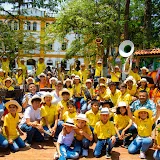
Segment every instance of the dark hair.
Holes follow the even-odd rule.
[[[109,82],[108,85],[109,86],[113,85],[116,86],[116,83],[114,82]]]
[[[41,102],[41,99],[40,98],[36,98],[32,100],[31,101],[32,104],[34,101],[38,101]]]
[[[63,85],[62,81],[60,81],[58,80],[55,84],[56,87],[58,84],[62,84]]]
[[[121,114],[120,109],[120,108],[119,106],[116,110],[116,114]],[[127,108],[126,111],[124,115],[128,115]],[[124,107],[126,108],[125,105]]]
[[[62,96],[65,95],[71,95],[67,92],[62,92]]]
[[[64,85],[64,88],[67,88],[66,82]],[[68,88],[72,88],[72,87],[71,83]]]
[[[75,104],[76,103],[72,100],[70,100],[67,102],[67,106],[71,105],[75,107],[76,107]]]
[[[96,103],[99,105],[100,105],[99,101],[96,99],[92,99],[91,104],[91,106]]]
[[[32,84],[36,86],[33,82],[32,82],[28,84],[28,87]]]
[[[122,85],[121,83],[119,87],[122,88],[120,87],[127,88],[127,85],[124,83],[122,83]]]
[[[138,92],[141,93],[146,93],[148,96],[148,92],[146,90],[142,90]]]
[[[106,100],[102,102],[101,103],[102,106],[106,104],[108,104],[110,107],[111,108],[115,107],[114,106],[114,105],[111,100]]]

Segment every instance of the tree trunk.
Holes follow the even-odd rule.
[[[128,28],[129,15],[130,1],[131,0],[126,0],[125,9],[125,15],[124,20],[125,18],[124,32],[124,39],[127,40],[129,39],[129,26]]]

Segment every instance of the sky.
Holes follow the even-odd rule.
[[[12,7],[13,6],[7,3],[6,3],[4,4],[3,5],[4,9],[7,10],[11,10]]]

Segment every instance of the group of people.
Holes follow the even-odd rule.
[[[80,64],[80,70],[72,69],[66,73],[61,72],[59,77],[54,77],[51,71],[44,73],[45,68],[44,59],[40,58],[37,66],[36,75],[26,77],[26,71],[22,69],[25,67],[18,68],[17,77],[16,81],[7,75],[6,70],[0,69],[0,79],[1,87],[9,91],[15,90],[15,86],[20,86],[25,84],[25,88],[23,98],[16,100],[11,97],[0,97],[0,117],[2,128],[0,134],[0,147],[6,148],[9,147],[11,151],[15,152],[24,147],[29,147],[36,141],[40,142],[47,141],[51,139],[56,143],[56,152],[53,158],[62,160],[67,159],[76,159],[81,156],[88,157],[89,147],[94,143],[96,143],[93,153],[94,157],[101,157],[104,150],[107,158],[111,158],[112,149],[115,145],[119,145],[127,149],[130,154],[134,154],[140,151],[140,158],[144,159],[149,148],[153,143],[153,139],[152,135],[154,128],[156,131],[159,125],[160,105],[160,76],[157,78],[154,86],[150,86],[146,79],[140,77],[137,67],[134,67],[124,81],[121,80],[121,74],[119,66],[115,66],[114,70],[110,71],[111,78],[102,77],[103,73],[102,61],[98,60],[95,67],[94,76],[92,80],[89,71],[84,63]],[[157,138],[155,148],[156,148],[153,156],[156,160],[160,160],[160,140]],[[147,75],[148,71],[146,67],[141,67],[142,75]],[[26,132],[26,139],[24,140],[20,137]],[[160,133],[157,131],[155,140]],[[22,113],[22,117],[18,116]]]

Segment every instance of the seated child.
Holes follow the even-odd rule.
[[[101,112],[100,113],[100,121],[96,123],[94,130],[95,139],[97,139],[97,143],[95,148],[94,151],[94,156],[97,158],[101,156],[102,150],[105,146],[106,152],[106,158],[111,158],[111,152],[114,145],[116,141],[115,134],[116,136],[116,133],[114,125],[110,120],[109,122],[109,112],[108,108],[102,108]],[[108,144],[108,148],[107,146]]]
[[[22,110],[22,108],[17,101],[13,100],[9,100],[11,101],[8,101],[5,105],[9,113],[4,117],[3,134],[8,141],[9,142],[9,146],[11,150],[11,151],[15,152],[19,150],[19,148],[24,148],[26,146],[24,141],[20,138],[19,134],[22,135],[23,135],[23,132],[19,129],[18,125],[19,121],[19,117],[18,112],[21,112]]]
[[[61,133],[59,134],[56,146],[56,149],[58,153],[58,157],[56,152],[53,159],[57,159],[59,156],[59,160],[73,159],[77,159],[79,155],[78,153],[74,151],[75,150],[70,148],[72,147],[70,147],[74,139],[74,135],[75,133],[74,129],[75,127],[74,123],[72,119],[67,119],[66,123],[63,123],[64,128],[63,129]]]
[[[155,122],[158,118],[160,113],[160,105],[157,105],[157,112],[155,117],[153,117],[153,112],[151,110],[147,109],[144,107],[142,107],[134,112],[134,116],[133,117],[130,108],[131,107],[127,107],[128,115],[137,126],[138,134],[138,135],[132,142],[129,146],[128,148],[128,152],[131,154],[135,154],[136,152],[140,150],[140,158],[145,160],[146,156],[145,154],[147,150],[148,150],[152,143],[151,132],[152,134],[152,127]]]
[[[92,133],[88,125],[86,124],[89,122],[88,119],[87,119],[85,114],[79,114],[75,119],[76,126],[75,131],[76,135],[75,136],[75,144],[74,142],[75,151],[80,155],[82,151],[82,156],[85,157],[89,156],[88,155],[88,151],[90,143],[93,139]]]
[[[43,128],[41,124],[40,126],[41,114],[40,116],[40,111],[41,97],[37,96],[39,95],[34,95],[30,100],[29,98],[28,104],[32,106],[27,107],[25,110],[24,115],[20,123],[20,127],[22,131],[27,133],[27,136],[25,142],[29,145],[31,145],[32,141],[34,140],[38,142],[40,142],[44,141],[44,137],[42,136],[41,132],[43,132]]]
[[[128,148],[129,143],[129,139],[131,138],[134,133],[136,133],[136,129],[133,124],[132,126],[132,121],[129,117],[127,113],[127,108],[126,110],[127,105],[126,102],[122,102],[124,101],[120,102],[119,101],[117,109],[116,114],[114,117],[114,122],[117,135],[116,134],[116,139],[123,140],[123,147]],[[125,134],[127,134],[130,133],[130,135],[125,137]]]
[[[2,134],[1,125],[0,128],[0,147],[5,148],[9,147],[8,146],[8,142],[4,136]]]

